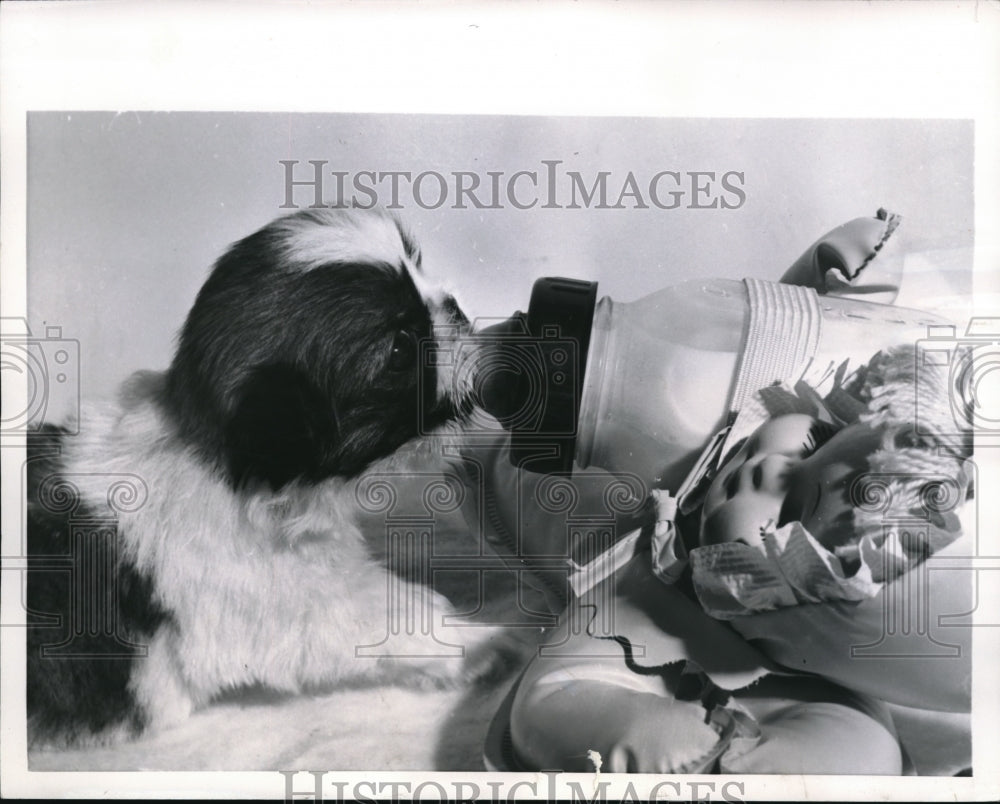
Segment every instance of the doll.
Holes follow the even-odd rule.
[[[619,566],[578,572],[577,595],[563,619],[563,629],[548,641],[520,681],[510,708],[511,757],[526,767],[592,771],[595,756],[601,757],[604,772],[900,773],[911,769],[894,724],[908,706],[959,712],[968,710],[969,644],[958,657],[852,658],[850,649],[879,637],[885,588],[901,583],[930,556],[957,546],[962,530],[956,512],[970,490],[964,467],[969,441],[929,427],[919,435],[906,417],[915,396],[925,405],[939,402],[940,376],[912,374],[913,351],[899,349],[877,355],[852,381],[837,389],[864,404],[852,422],[837,421],[825,407],[814,415],[799,411],[771,417],[734,450],[712,477],[698,512],[687,520],[689,551],[674,521],[671,499],[659,502],[659,520],[651,535],[634,534],[631,551],[615,548]],[[919,532],[886,532],[882,520],[857,507],[857,484],[873,472],[890,477],[895,505],[912,513],[926,503],[927,482],[953,481],[949,505],[938,505]],[[934,588],[926,589],[933,612],[957,613],[969,608],[969,590],[954,573],[936,573]],[[613,628],[600,636],[591,629],[571,634],[573,618],[607,621],[613,611]],[[800,400],[802,411],[816,402]],[[690,574],[677,570],[689,562]]]
[[[496,722],[509,739],[506,766],[625,772],[898,773],[915,771],[899,729],[916,711],[969,712],[970,629],[952,629],[949,658],[894,653],[884,624],[888,600],[913,605],[914,574],[932,555],[971,555],[956,512],[972,488],[964,468],[970,439],[956,430],[947,377],[916,362],[912,346],[887,350],[848,376],[845,364],[812,386],[802,381],[760,389],[726,432],[710,441],[711,458],[701,460],[675,495],[654,493],[656,519],[571,576],[572,594],[561,620],[511,693]],[[863,248],[853,249],[855,230],[836,230],[813,246],[784,279],[838,293],[878,253],[896,222],[880,213]],[[553,611],[559,604],[559,579],[530,556],[558,555],[565,530],[544,517],[522,518],[515,565],[543,579],[538,588]],[[929,621],[971,610],[971,588],[953,573],[925,573]],[[887,511],[857,506],[863,480],[885,476],[897,514],[922,516],[920,532],[886,530]],[[492,525],[503,519],[504,499],[533,500],[532,481],[495,471],[483,481],[492,491]],[[830,254],[848,255],[853,271],[829,263]],[[862,658],[854,649],[879,644],[891,648]],[[946,490],[950,505],[926,505]]]

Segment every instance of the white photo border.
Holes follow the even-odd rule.
[[[110,3],[86,2],[9,2],[0,7],[0,106],[2,183],[0,193],[2,316],[25,316],[26,112],[40,110],[155,110],[421,113],[684,117],[949,118],[975,121],[976,198],[975,293],[980,315],[997,315],[1000,290],[1000,79],[1000,5],[995,2],[785,2],[513,4],[391,3]],[[280,773],[43,773],[26,770],[23,693],[24,646],[16,629],[2,629],[2,793],[8,797],[284,797],[285,779]],[[990,800],[1000,797],[1000,775],[992,768],[998,745],[996,717],[974,718],[974,778],[714,777],[740,799]],[[1000,712],[995,631],[983,628],[985,650],[976,650],[973,713]],[[384,782],[475,781],[481,774],[379,773]],[[549,790],[536,774],[504,775],[502,792],[521,781],[520,794],[544,798]],[[1000,521],[998,495],[980,495],[981,534]],[[642,796],[663,777],[613,778],[609,800],[630,781]],[[20,529],[19,505],[3,506],[4,543]],[[997,458],[988,453],[980,463],[984,489],[996,488]],[[19,473],[23,455],[3,449],[3,477]],[[7,610],[19,605],[17,584],[4,583],[0,592]],[[3,397],[15,404],[25,390],[5,384]],[[369,773],[342,773],[349,785],[373,778]],[[294,789],[309,786],[305,775]]]

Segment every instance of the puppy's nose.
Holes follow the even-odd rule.
[[[460,307],[453,295],[448,294],[443,299],[441,303],[441,307],[448,317],[450,323],[458,325],[464,329],[470,324],[469,320]]]
[[[515,415],[525,407],[527,397],[525,372],[526,368],[520,358],[520,353],[515,345],[523,346],[522,342],[527,332],[527,324],[523,313],[517,312],[510,318],[476,330],[479,347],[474,361],[473,378],[474,397],[479,405],[506,427],[510,425]]]

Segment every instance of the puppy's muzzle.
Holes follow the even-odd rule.
[[[478,339],[473,335],[471,323],[452,296],[443,298],[435,312],[431,338],[421,345],[421,359],[422,375],[426,383],[423,398],[422,430],[426,431],[449,420],[464,418],[473,408],[476,354],[479,350]]]

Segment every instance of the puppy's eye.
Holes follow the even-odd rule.
[[[416,363],[417,353],[417,345],[416,338],[413,333],[401,329],[395,336],[392,345],[388,363],[389,369],[393,371],[404,371],[412,369]]]

